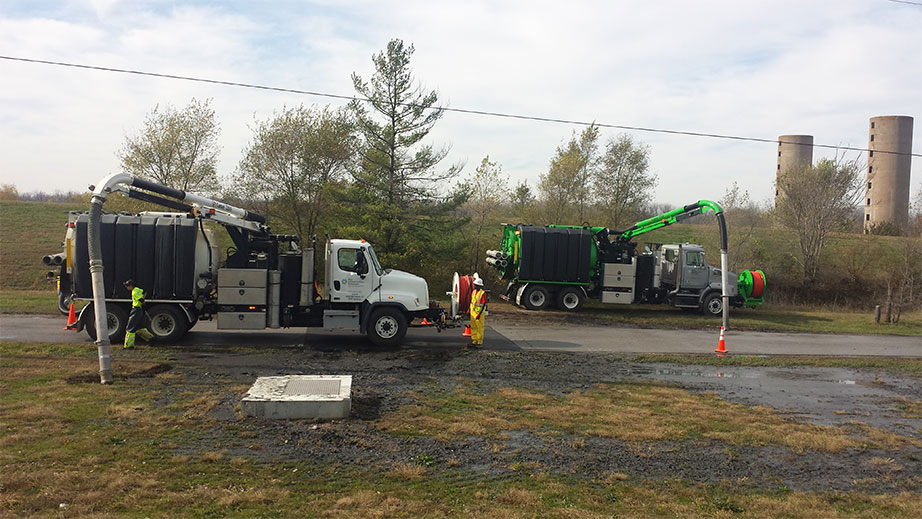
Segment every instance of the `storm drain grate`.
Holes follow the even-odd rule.
[[[339,395],[341,390],[341,380],[337,379],[309,379],[298,378],[289,380],[283,392],[284,395]]]
[[[346,418],[351,411],[351,389],[352,379],[351,375],[290,375],[286,376],[259,377],[242,400],[241,405],[244,415],[263,418],[297,419],[304,418]]]

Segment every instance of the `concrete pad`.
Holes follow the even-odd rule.
[[[319,418],[330,419],[347,417],[351,411],[351,375],[291,375],[287,376],[259,377],[242,400],[241,405],[244,415],[262,418],[285,419]]]

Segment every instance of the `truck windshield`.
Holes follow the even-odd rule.
[[[377,275],[382,275],[382,269],[380,263],[372,246],[368,245],[368,251],[370,256]]]

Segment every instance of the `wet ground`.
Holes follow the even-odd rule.
[[[376,428],[379,417],[413,401],[410,392],[422,388],[454,388],[462,379],[478,392],[489,393],[506,386],[556,394],[588,389],[597,383],[631,380],[656,380],[694,392],[715,392],[724,399],[750,406],[771,406],[788,419],[819,425],[841,425],[857,421],[911,438],[922,437],[922,418],[908,418],[895,407],[897,399],[922,400],[922,385],[917,378],[875,370],[830,368],[724,368],[631,363],[625,357],[612,354],[409,348],[383,352],[344,342],[319,348],[281,347],[258,353],[236,354],[216,348],[169,348],[171,369],[196,383],[196,390],[224,395],[213,415],[219,423],[206,443],[189,449],[226,449],[229,455],[256,456],[267,462],[310,460],[356,467],[378,466],[387,471],[394,463],[431,460],[434,470],[449,465],[474,478],[503,478],[521,475],[522,468],[598,479],[611,472],[655,480],[675,478],[701,482],[740,481],[755,488],[887,492],[922,492],[922,449],[910,445],[899,450],[853,449],[832,453],[807,450],[799,452],[780,446],[735,446],[716,441],[630,443],[606,438],[542,434],[538,431],[507,431],[501,440],[478,437],[452,441],[391,435]],[[283,374],[353,374],[353,413],[349,419],[329,422],[242,419],[234,413],[241,395],[228,391],[229,386],[251,384],[256,377]],[[180,393],[191,388],[179,386],[169,389]],[[161,398],[169,403],[170,393]]]

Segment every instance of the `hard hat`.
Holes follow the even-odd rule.
[[[128,285],[135,286],[135,284],[133,280],[131,279],[127,279],[123,284],[127,286]]]
[[[473,283],[475,287],[476,286],[484,286],[484,283],[482,279],[482,278],[477,277],[479,278],[475,278]]]

